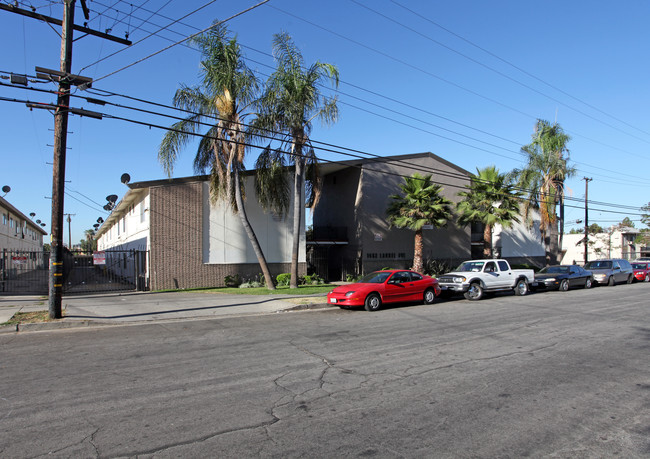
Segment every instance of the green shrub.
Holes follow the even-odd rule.
[[[308,274],[301,276],[299,280],[299,284],[304,285],[319,285],[324,283],[324,280],[321,278],[316,274]]]
[[[224,279],[224,283],[226,287],[237,287],[241,285],[242,281],[239,275],[235,273],[234,277],[233,275],[226,275]]]
[[[291,278],[291,274],[289,273],[280,273],[282,274],[278,274],[276,278],[276,282],[277,286],[286,286],[290,285]]]
[[[448,272],[453,271],[454,267],[449,263],[441,260],[431,259],[426,259],[423,264],[423,274],[435,277],[438,277],[443,274]]]

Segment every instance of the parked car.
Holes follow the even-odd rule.
[[[466,299],[473,300],[478,300],[482,298],[485,292],[491,292],[513,290],[516,295],[524,295],[529,292],[529,287],[535,284],[533,269],[512,269],[506,260],[501,259],[489,260],[472,260],[463,262],[455,271],[441,275],[439,281],[443,294],[463,293]]]
[[[612,287],[618,283],[632,283],[634,276],[632,265],[626,260],[622,259],[602,259],[588,262],[584,267],[586,269],[592,271],[594,281],[598,284],[605,284]]]
[[[572,287],[578,287],[591,288],[593,281],[593,273],[577,265],[558,265],[544,268],[534,275],[538,286],[548,289],[563,291],[567,291]]]
[[[343,308],[362,306],[368,311],[375,311],[381,308],[382,304],[389,303],[416,301],[430,304],[434,302],[435,297],[440,295],[440,288],[436,279],[410,270],[383,270],[370,273],[356,283],[335,287],[327,296],[327,302]]]
[[[631,264],[634,271],[634,275],[637,280],[643,282],[650,282],[650,262],[633,262]]]

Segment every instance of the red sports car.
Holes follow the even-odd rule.
[[[633,262],[632,265],[634,271],[634,275],[637,281],[646,282],[650,282],[650,263],[646,262]]]
[[[356,283],[336,287],[327,296],[327,303],[345,308],[359,306],[364,306],[367,311],[377,311],[383,303],[390,303],[414,301],[424,302],[426,305],[434,302],[435,297],[440,295],[441,290],[436,279],[410,270],[384,270],[370,273]]]

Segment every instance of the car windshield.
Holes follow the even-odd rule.
[[[486,263],[482,261],[473,261],[471,262],[465,262],[460,265],[457,269],[456,271],[463,272],[481,272],[484,265]]]
[[[588,262],[585,266],[586,269],[611,269],[612,267],[612,262],[610,261],[591,261],[593,262]]]
[[[633,263],[632,266],[634,269],[638,269],[642,270],[647,269],[647,264],[645,263]]]
[[[569,272],[569,268],[564,266],[549,266],[551,267],[546,267],[540,270],[539,273],[542,274],[557,274],[561,273],[565,274]]]
[[[391,272],[383,271],[376,271],[378,272],[373,272],[365,276],[357,282],[360,283],[382,283],[386,281],[389,276],[390,276]]]

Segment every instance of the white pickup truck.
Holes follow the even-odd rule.
[[[506,260],[498,259],[488,259],[484,260],[472,260],[463,262],[454,272],[443,274],[437,279],[443,294],[462,293],[468,300],[478,300],[482,298],[485,292],[491,292],[513,290],[516,295],[523,295],[527,294],[531,285],[535,285],[533,269],[511,269],[509,264]]]

